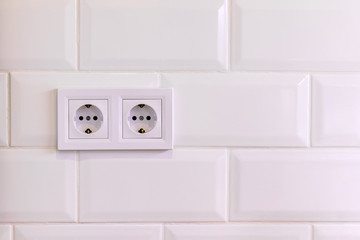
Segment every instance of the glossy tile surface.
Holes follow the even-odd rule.
[[[325,0],[304,0],[295,2],[284,0],[233,0],[232,5],[232,69],[241,70],[275,70],[294,71],[298,70],[313,71],[360,71],[360,50],[359,46],[360,36],[360,16],[358,12],[360,2],[352,0],[334,0],[330,2]]]
[[[311,229],[310,225],[300,225],[296,224],[292,225],[274,225],[272,224],[268,225],[260,224],[256,225],[244,224],[239,225],[235,224],[229,224],[225,225],[166,225],[165,230],[165,240],[207,240],[211,239],[234,240],[268,240],[272,239],[291,240],[311,240]]]
[[[360,102],[360,74],[338,74],[334,75],[326,74],[317,74],[313,76],[313,89],[312,124],[312,146],[360,146],[360,114],[359,110]]]
[[[81,0],[81,32],[80,41],[81,49],[80,65],[81,69],[132,70],[221,70],[227,68],[227,0],[199,0],[195,1],[187,0],[178,1],[174,0],[124,0],[120,1],[108,0]]]
[[[0,240],[11,240],[12,238],[12,237],[11,230],[12,232],[11,226],[4,225],[0,225]]]
[[[161,227],[154,225],[117,225],[112,224],[108,225],[64,225],[20,226],[15,226],[15,240],[50,240],[48,239],[57,240],[93,240],[97,239],[106,240],[118,240],[122,239],[131,240],[161,240]]]
[[[7,146],[8,144],[8,84],[7,73],[0,73],[0,146]]]
[[[149,88],[158,86],[158,76],[155,74],[127,74],[85,73],[15,73],[11,75],[11,122],[12,146],[56,146],[56,133],[57,129],[56,124],[56,89],[59,88],[93,88]]]
[[[301,74],[244,74],[240,73],[218,74],[163,74],[162,87],[174,87],[175,145],[186,146],[308,146],[309,81],[308,76]]]
[[[209,221],[224,221],[226,216],[226,152],[222,150],[176,150],[171,151],[103,152],[80,152],[80,222],[144,222]]]
[[[236,221],[360,221],[360,191],[358,187],[360,166],[360,151],[356,149],[319,149],[305,150],[293,149],[285,150],[281,149],[263,150],[249,149],[251,150],[235,150],[231,152],[231,162],[230,166],[231,172],[231,202],[230,219]]]
[[[355,240],[360,239],[360,225],[358,224],[317,224],[315,225],[314,226],[314,240]]]
[[[0,151],[0,191],[1,195],[0,202],[0,222],[71,222],[75,221],[76,211],[76,164],[74,152],[57,152],[51,149],[35,150],[6,149]]]
[[[76,0],[59,0],[55,1],[39,0],[34,0],[30,1],[24,0],[2,0],[0,3],[0,33],[2,37],[0,39],[0,69],[22,70],[37,69],[45,69],[49,70],[60,69],[76,69]]]

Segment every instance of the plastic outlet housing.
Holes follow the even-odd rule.
[[[125,139],[134,138],[138,139],[145,138],[151,139],[152,138],[161,138],[162,134],[162,128],[161,130],[162,120],[162,113],[161,100],[147,100],[123,100],[123,136]]]
[[[108,100],[100,100],[69,100],[69,124],[68,122],[69,130],[69,138],[71,139],[75,138],[84,139],[90,138],[99,139],[104,139],[108,138]]]
[[[58,150],[124,150],[169,149],[173,148],[173,89],[103,89],[99,90],[91,89],[58,89],[57,94],[57,142]]]

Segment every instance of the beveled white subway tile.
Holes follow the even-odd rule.
[[[243,224],[239,225],[235,224],[219,225],[210,225],[166,225],[165,230],[165,240],[207,240],[211,239],[232,240],[267,240],[271,239],[292,240],[311,240],[311,225],[289,224],[250,224]]]
[[[80,152],[80,222],[141,222],[216,221],[225,221],[227,209],[226,198],[227,186],[226,159],[226,152],[222,150],[176,150],[172,151],[111,152]]]
[[[308,146],[309,124],[309,77],[304,74],[276,74],[215,73],[211,74],[164,74],[162,87],[173,87],[175,100],[174,110],[175,118],[175,144],[183,146],[300,146]]]
[[[360,74],[338,74],[334,75],[328,74],[317,74],[313,76],[312,117],[312,146],[360,146],[360,114],[359,110],[360,102]]]
[[[0,240],[12,240],[12,227],[7,225],[1,225],[0,228]]]
[[[233,0],[232,5],[232,69],[243,70],[256,70],[315,71],[360,71],[360,50],[359,46],[360,36],[360,16],[358,12],[360,1],[348,0],[319,1],[307,0],[298,1],[276,0]]]
[[[24,0],[2,0],[0,3],[0,30],[2,38],[0,40],[0,69],[14,69],[18,70],[29,69],[75,69],[77,64],[76,35],[76,0],[59,0],[55,1],[39,0],[34,0],[30,1]]]
[[[52,149],[32,150],[8,149],[0,150],[0,191],[1,195],[0,200],[0,222],[71,222],[75,221],[76,211],[76,161],[74,152],[58,152]]]
[[[228,26],[227,0],[199,0],[195,1],[189,0],[178,1],[174,0],[125,0],[121,1],[107,0],[81,0],[80,5],[81,12],[80,17],[81,26],[80,41],[80,69],[133,70],[223,70],[227,68],[228,48],[227,32]]]
[[[90,73],[15,73],[11,75],[11,146],[56,146],[56,89],[59,88],[150,88],[158,87],[158,74],[124,74]]]
[[[7,73],[0,73],[0,146],[8,146],[8,84]]]
[[[314,240],[355,240],[360,239],[360,224],[318,224],[314,225]]]
[[[21,225],[15,227],[15,240],[47,240],[51,239],[56,240],[87,240],[91,239],[112,240],[126,239],[127,240],[161,240],[162,232],[161,226],[153,225],[117,225],[113,224],[109,225],[45,225],[31,226]]]
[[[360,190],[358,186],[360,179],[360,149],[311,149],[306,150],[294,149],[285,150],[281,149],[263,150],[249,149],[247,150],[234,150],[231,154],[230,174],[231,182],[230,186],[231,202],[230,219],[234,221],[360,221]]]

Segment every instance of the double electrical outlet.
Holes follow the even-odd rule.
[[[172,89],[114,89],[92,90],[70,89],[58,89],[58,150],[101,150],[132,149],[173,149],[173,93]]]

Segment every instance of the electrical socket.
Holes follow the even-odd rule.
[[[58,89],[58,150],[101,150],[134,149],[173,149],[173,89],[112,89],[94,90],[72,89]]]
[[[161,99],[153,100],[142,100],[123,100],[123,138],[161,138],[161,134],[162,116]]]
[[[69,138],[78,138],[83,139],[85,138],[104,139],[108,138],[108,110],[107,112],[108,104],[108,100],[69,100],[69,121],[68,125],[69,127]]]

